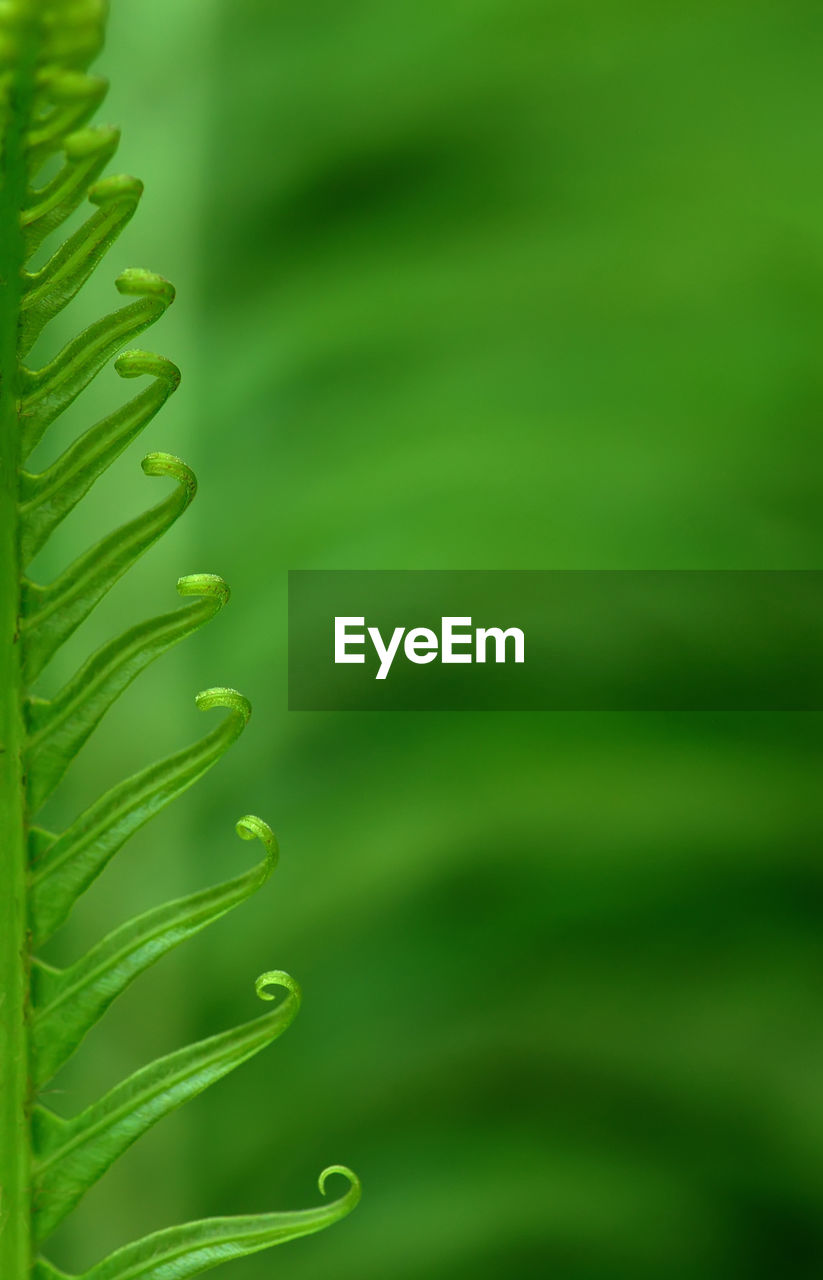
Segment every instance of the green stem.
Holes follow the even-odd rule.
[[[26,880],[26,811],[22,756],[23,732],[23,692],[18,635],[20,577],[17,498],[19,451],[17,332],[23,250],[19,219],[26,192],[26,168],[23,142],[30,114],[33,77],[34,31],[21,4],[19,22],[19,55],[7,82],[0,153],[0,1276],[5,1280],[28,1280],[31,1265],[28,1018],[29,962]]]

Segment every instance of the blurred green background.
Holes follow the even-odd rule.
[[[264,968],[287,967],[304,985],[304,1010],[281,1042],[152,1132],[96,1188],[60,1234],[54,1257],[72,1270],[136,1235],[189,1216],[312,1205],[319,1169],[342,1160],[362,1175],[365,1200],[352,1218],[324,1234],[225,1268],[239,1280],[450,1280],[556,1276],[564,1280],[818,1276],[823,1262],[823,891],[819,715],[288,714],[286,698],[286,568],[820,568],[823,369],[823,99],[819,88],[823,11],[812,1],[419,0],[415,5],[362,0],[146,0],[115,4],[102,70],[113,82],[102,116],[125,127],[116,169],[140,174],[148,189],[137,217],[64,323],[64,336],[114,302],[113,275],[128,264],[151,267],[175,280],[180,299],[145,342],[183,365],[184,385],[142,441],[183,455],[203,486],[193,510],[81,630],[49,677],[55,683],[116,625],[170,607],[178,573],[219,571],[235,590],[230,609],[128,691],[53,804],[55,823],[125,774],[203,731],[192,695],[209,684],[235,684],[256,708],[244,738],[211,776],[133,841],[85,899],[54,948],[68,957],[139,907],[236,873],[250,858],[231,830],[241,812],[260,812],[281,837],[282,865],[260,897],[166,960],[121,1000],[59,1080],[54,1105],[72,1111],[150,1057],[256,1014],[253,980]],[[121,460],[66,527],[50,571],[162,491],[139,472],[140,447]],[[125,391],[109,370],[48,446],[51,450]]]

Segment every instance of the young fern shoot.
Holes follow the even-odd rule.
[[[251,710],[243,695],[223,687],[199,693],[196,706],[225,714],[201,739],[112,788],[59,834],[37,826],[37,815],[80,749],[119,695],[152,660],[211,619],[229,599],[228,586],[213,574],[180,578],[182,607],[131,628],[92,654],[66,686],[48,700],[31,693],[33,684],[59,649],[115,583],[185,510],[196,493],[195,477],[180,459],[156,452],[142,460],[146,475],[172,481],[172,490],[158,504],[103,539],[46,586],[27,578],[29,563],[91,486],[150,421],[179,384],[179,370],[161,355],[129,349],[114,360],[120,377],[150,379],[135,397],[81,434],[46,471],[31,473],[27,460],[50,426],[113,357],[163,314],[175,295],[169,282],[144,270],[127,270],[115,282],[127,304],[90,326],[41,369],[28,366],[29,351],[48,323],[73,299],[133,215],[142,187],[133,177],[99,177],[118,145],[116,130],[87,126],[107,87],[87,70],[102,44],[106,16],[104,0],[0,0],[0,1278],[7,1280],[66,1280],[40,1250],[52,1232],[119,1155],[156,1121],[274,1041],[299,1011],[300,990],[289,975],[273,970],[257,978],[256,993],[267,1002],[284,993],[271,1012],[142,1067],[87,1109],[67,1119],[42,1103],[42,1091],[116,997],[150,964],[257,891],[277,861],[275,839],[265,821],[248,815],[236,823],[239,836],[262,844],[260,864],[232,880],[147,912],[120,925],[69,966],[60,970],[38,959],[39,950],[66,919],[76,901],[133,833],[214,765],[245,727]],[[343,1174],[349,1186],[339,1199],[308,1210],[201,1221],[165,1230],[120,1250],[86,1272],[82,1280],[183,1280],[231,1259],[319,1230],[348,1214],[359,1198],[359,1182],[349,1170],[335,1165],[320,1177],[321,1192],[331,1173]],[[32,254],[87,198],[95,209],[38,270],[29,269]],[[54,176],[37,186],[42,165],[56,154],[63,159]]]

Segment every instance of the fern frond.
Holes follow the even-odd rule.
[[[53,421],[70,406],[112,357],[126,344],[159,319],[174,299],[174,287],[161,277],[146,271],[133,269],[123,273],[115,282],[120,293],[138,297],[137,301],[112,313],[89,326],[68,344],[47,364],[37,371],[20,366],[18,383],[21,399],[20,410],[23,426],[21,438],[22,460],[26,460]]]
[[[300,988],[287,974],[274,972],[264,975],[266,983],[284,986],[290,995],[273,1013],[175,1052],[139,1070],[83,1112],[69,1121],[59,1120],[49,1112],[49,1123],[43,1123],[44,1107],[35,1118],[36,1157],[33,1168],[34,1222],[36,1239],[46,1238],[111,1164],[153,1124],[268,1045],[288,1028],[299,1010]]]
[[[108,791],[59,836],[32,827],[29,840],[31,930],[36,946],[48,939],[65,920],[75,902],[101,872],[130,836],[197,780],[218,761],[245,728],[251,711],[248,701],[234,690],[219,688],[201,692],[196,699],[199,709],[228,708],[231,713],[224,722],[194,745],[137,774]]]
[[[280,1037],[299,1011],[300,992],[293,979],[277,969],[260,976],[255,987],[262,1000],[275,999],[270,988],[285,988],[287,994],[272,1012],[145,1065],[80,1114],[66,1119],[44,1105],[38,1096],[113,1002],[150,965],[246,899],[268,879],[278,855],[273,833],[261,819],[248,815],[236,824],[239,836],[263,842],[264,858],[243,874],[123,922],[62,970],[33,954],[65,921],[76,902],[130,836],[215,764],[243,730],[251,713],[247,700],[231,689],[214,688],[197,695],[200,710],[223,709],[229,714],[200,740],[111,788],[62,832],[48,832],[32,822],[115,700],[151,662],[215,616],[229,600],[228,586],[214,574],[180,577],[176,587],[186,604],[127,629],[88,657],[62,689],[45,699],[31,687],[64,644],[129,568],[188,509],[197,485],[188,466],[168,453],[150,453],[142,462],[146,476],[171,478],[175,488],[157,504],[100,540],[48,584],[29,579],[28,567],[65,518],[160,409],[179,384],[179,370],[163,356],[132,349],[116,357],[120,377],[152,379],[136,396],[89,428],[39,474],[23,467],[52,425],[114,356],[162,316],[175,297],[172,284],[148,271],[129,269],[114,281],[127,303],[86,328],[41,368],[29,364],[36,343],[52,320],[74,299],[134,214],[143,188],[137,178],[100,175],[118,147],[118,130],[89,124],[105,93],[105,82],[87,71],[104,38],[105,5],[99,0],[7,0],[0,4],[0,619],[0,813],[2,888],[0,911],[0,1270],[3,1280],[59,1280],[60,1270],[34,1253],[112,1163],[154,1123]],[[350,1187],[338,1201],[307,1211],[192,1223],[159,1233],[119,1251],[93,1268],[80,1280],[182,1280],[230,1259],[321,1229],[348,1213],[359,1197],[359,1182],[340,1165],[322,1174],[343,1173]],[[95,210],[36,270],[31,256],[86,199]],[[63,161],[54,176],[37,186],[41,165],[59,152]]]
[[[322,1194],[328,1178],[337,1173],[349,1181],[349,1190],[338,1200],[317,1208],[289,1213],[276,1213],[220,1218],[191,1223],[154,1234],[113,1254],[81,1277],[70,1277],[42,1260],[35,1270],[34,1280],[186,1280],[231,1259],[242,1257],[324,1229],[349,1214],[360,1200],[360,1182],[345,1166],[330,1166],[320,1175],[319,1186]]]
[[[213,617],[228,599],[228,589],[222,579],[213,575],[194,575],[178,580],[178,592],[182,595],[200,595],[199,602],[133,627],[92,655],[62,690],[51,699],[29,698],[27,704],[28,743],[25,757],[28,777],[30,813],[36,814],[59,781],[71,761],[112,704],[133,679],[152,661]]]
[[[58,249],[44,267],[38,271],[24,276],[19,335],[19,350],[21,357],[25,356],[44,328],[76,295],[135,212],[143,190],[143,184],[137,179],[127,176],[115,176],[101,181],[87,191],[89,201],[98,206],[98,211]]]
[[[23,580],[21,600],[21,652],[24,674],[30,682],[38,676],[57,650],[85,619],[116,582],[136,561],[184,512],[196,494],[196,480],[189,468],[178,459],[166,454],[154,453],[143,459],[143,471],[150,476],[171,476],[179,487],[164,501],[106,537],[81,556],[48,587]]]
[[[130,351],[120,355],[113,365],[122,378],[153,376],[155,382],[138,396],[88,430],[54,463],[41,474],[22,473],[20,477],[21,517],[21,560],[25,569],[59,524],[85,495],[96,480],[153,418],[179,384],[181,374],[175,365],[164,357],[141,351]]]
[[[265,848],[265,858],[249,871],[223,883],[145,912],[114,930],[77,961],[62,971],[38,961],[32,971],[32,1073],[35,1087],[50,1079],[77,1049],[85,1036],[117,996],[141,973],[175,947],[250,897],[266,882],[276,864],[277,848],[272,830],[256,816],[247,815],[238,821],[236,830],[243,839],[261,839]]]

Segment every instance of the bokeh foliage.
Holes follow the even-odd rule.
[[[819,85],[820,7],[805,0],[612,5],[602,0],[424,0],[414,5],[298,0],[147,1],[137,12],[116,5],[104,69],[114,82],[107,113],[126,127],[119,163],[146,179],[147,200],[123,241],[122,261],[170,274],[181,293],[156,342],[184,367],[184,387],[145,445],[179,452],[198,470],[202,493],[172,542],[153,554],[118,608],[166,607],[178,572],[219,571],[235,589],[229,611],[122,703],[105,739],[74,770],[76,801],[144,754],[143,734],[193,737],[192,693],[210,683],[234,683],[256,706],[249,732],[207,788],[154,828],[89,896],[78,932],[146,903],[237,869],[233,818],[255,808],[276,827],[284,855],[270,890],[127,995],[65,1089],[85,1096],[142,1060],[253,1011],[252,976],[275,964],[296,974],[306,995],[299,1021],[277,1048],[149,1137],[89,1199],[63,1243],[67,1263],[90,1261],[129,1236],[189,1214],[305,1205],[317,1168],[342,1159],[362,1174],[365,1200],[351,1222],[281,1253],[236,1265],[238,1278],[429,1280],[555,1275],[567,1280],[764,1277],[817,1275],[823,1258],[823,1043],[819,716],[289,715],[285,709],[286,567],[819,568],[823,302],[823,107]],[[114,487],[97,497],[100,522],[121,498]],[[147,85],[140,50],[155,58],[156,77]]]

